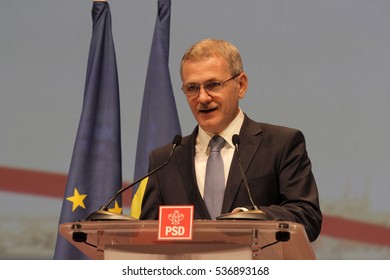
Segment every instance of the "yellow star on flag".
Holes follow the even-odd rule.
[[[86,208],[83,201],[87,196],[86,194],[79,194],[79,193],[77,189],[75,187],[73,196],[68,197],[66,198],[67,200],[72,202],[73,204],[72,208],[72,212],[74,212],[75,211],[77,207],[81,207],[85,209]]]
[[[115,204],[114,208],[110,208],[108,209],[109,211],[110,212],[118,214],[121,214],[122,213],[122,209],[123,208],[119,207],[119,205],[117,201],[115,201]]]

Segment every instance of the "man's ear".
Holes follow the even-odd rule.
[[[248,80],[247,76],[244,71],[238,78],[238,94],[240,99],[244,98],[245,97],[248,86]]]

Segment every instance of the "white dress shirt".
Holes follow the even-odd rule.
[[[209,154],[209,149],[208,145],[210,140],[214,135],[209,133],[204,130],[199,126],[198,136],[197,136],[195,148],[195,165],[196,177],[199,190],[203,198],[204,193],[205,177],[207,161]],[[226,142],[224,146],[221,151],[221,155],[223,159],[224,164],[225,184],[226,186],[227,179],[229,172],[230,167],[234,153],[234,146],[232,142],[232,136],[235,134],[239,134],[241,128],[244,120],[244,115],[241,109],[236,118],[232,121],[226,129],[219,134],[220,136],[224,138]]]

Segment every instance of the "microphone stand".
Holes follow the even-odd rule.
[[[147,177],[156,172],[163,167],[168,163],[168,161],[164,163],[164,164],[157,168],[153,170],[144,176],[140,178],[128,186],[120,189],[109,201],[109,202],[102,206],[96,211],[90,214],[86,219],[86,221],[112,220],[138,220],[134,218],[133,217],[115,213],[108,211],[108,205],[110,205],[112,201],[114,201],[121,193],[137,184]]]
[[[232,211],[232,212],[220,215],[221,216],[216,217],[216,220],[268,220],[268,218],[266,214],[262,211],[258,209],[250,210],[249,210],[245,208],[237,208]]]
[[[221,216],[216,217],[216,220],[268,220],[267,215],[262,211],[258,209],[253,200],[252,197],[244,170],[243,170],[239,153],[238,148],[240,141],[239,135],[235,134],[232,138],[232,141],[235,147],[235,151],[238,159],[238,163],[242,178],[248,194],[250,200],[253,208],[252,210],[242,207],[235,208],[232,212],[220,215]]]
[[[93,221],[114,220],[138,220],[130,216],[114,213],[108,211],[108,206],[122,193],[140,182],[151,175],[158,171],[169,163],[175,149],[181,142],[182,137],[180,135],[176,135],[173,140],[172,144],[173,144],[170,154],[166,162],[132,183],[128,186],[120,189],[106,204],[102,206],[96,211],[90,214],[86,219],[86,221]]]

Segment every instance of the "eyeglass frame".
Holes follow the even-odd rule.
[[[199,95],[201,88],[203,87],[206,93],[210,94],[209,90],[207,90],[206,86],[210,84],[214,84],[218,83],[218,90],[222,90],[225,83],[229,82],[229,81],[234,79],[238,77],[238,76],[242,74],[242,72],[232,76],[232,77],[222,82],[220,81],[209,81],[202,84],[192,83],[187,84],[182,86],[181,89],[186,96],[194,97],[198,95]],[[196,86],[197,86],[197,91],[193,93],[187,93],[185,89],[186,89],[187,86],[191,86],[189,85]]]

